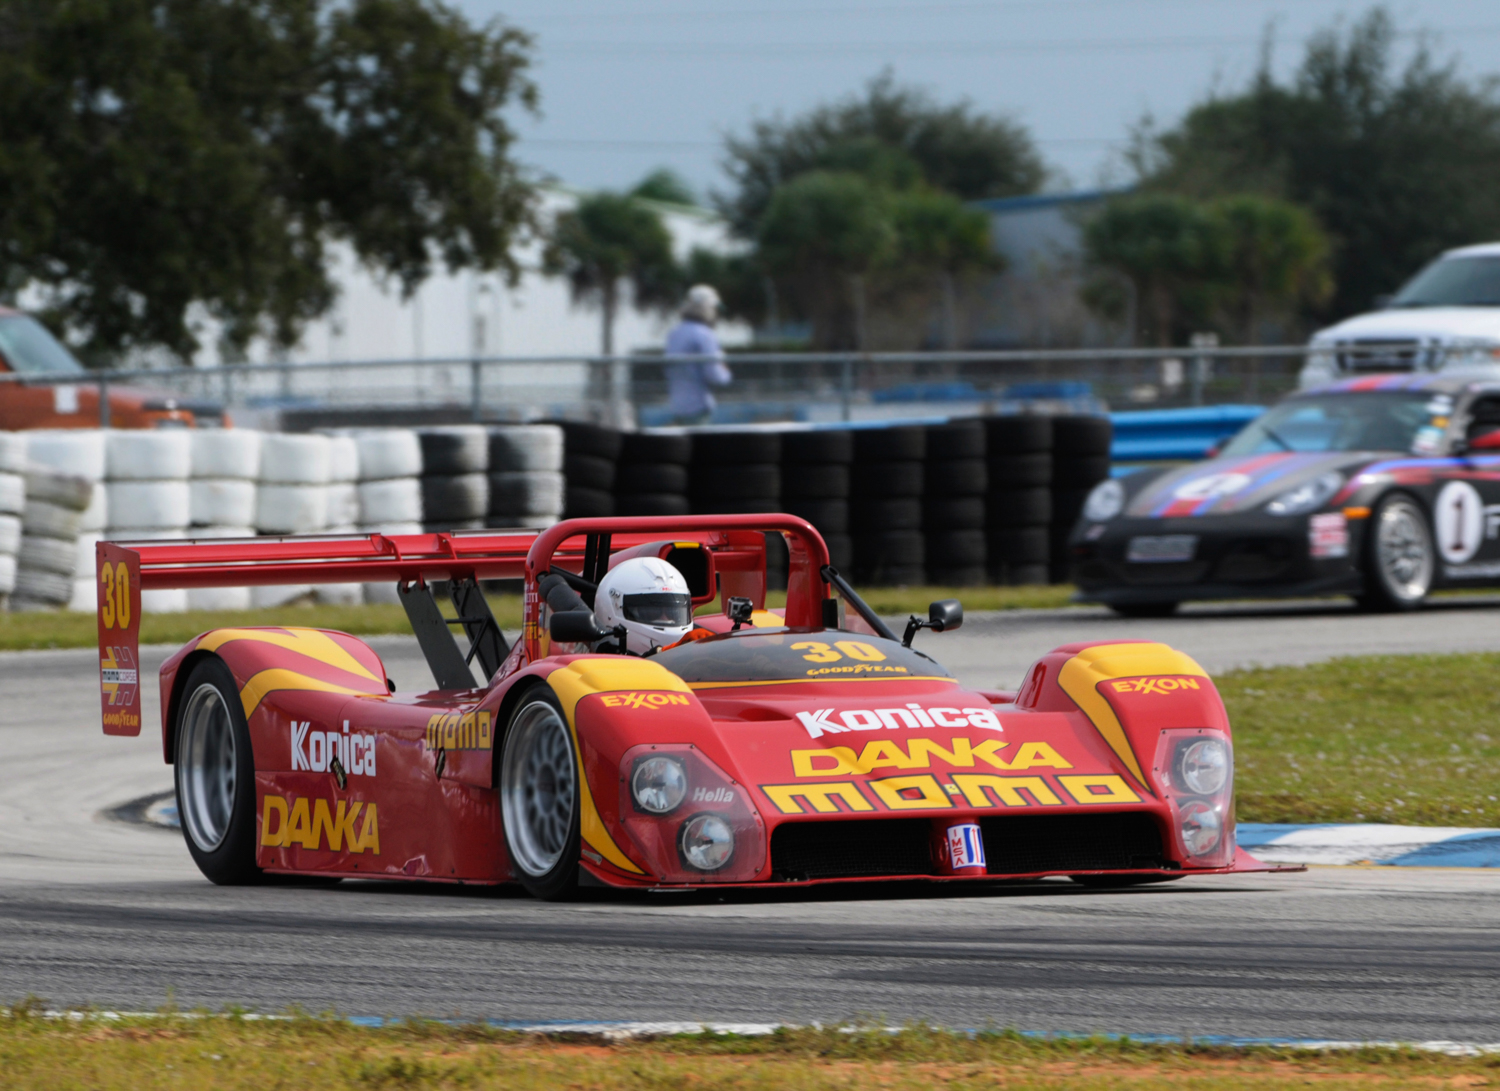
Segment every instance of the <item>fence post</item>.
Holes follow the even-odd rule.
[[[1211,376],[1213,360],[1209,355],[1200,355],[1195,358],[1192,379],[1192,402],[1194,406],[1202,406],[1204,402],[1205,385]],[[1190,338],[1191,347],[1197,349],[1213,349],[1219,346],[1218,334],[1212,332],[1194,333]]]
[[[478,423],[482,420],[482,361],[476,356],[470,362],[470,411],[471,421]]]
[[[845,356],[841,362],[841,379],[840,383],[841,401],[841,419],[846,422],[851,420],[851,411],[853,388],[853,356]]]
[[[103,371],[101,371],[98,385],[99,401],[99,420],[101,429],[109,429],[111,425],[111,412],[109,396],[108,381]]]

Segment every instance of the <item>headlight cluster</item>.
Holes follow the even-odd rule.
[[[1083,513],[1086,519],[1096,522],[1103,522],[1114,518],[1123,510],[1125,497],[1124,487],[1118,480],[1111,478],[1101,482],[1091,491],[1084,504]]]
[[[631,791],[636,804],[641,810],[657,815],[668,814],[680,805],[687,793],[687,779],[681,762],[674,758],[665,756],[653,756],[638,762],[631,776]]]
[[[1164,732],[1157,755],[1156,771],[1172,807],[1182,850],[1195,866],[1223,866],[1233,862],[1234,853],[1232,806],[1233,786],[1233,755],[1229,740],[1200,730],[1176,729]]]
[[[1336,471],[1330,471],[1279,495],[1267,504],[1265,510],[1270,515],[1289,516],[1304,514],[1322,507],[1344,484],[1344,477]]]
[[[743,881],[752,877],[762,865],[764,854],[764,832],[742,788],[694,746],[673,744],[636,746],[625,752],[620,769],[622,794],[628,789],[628,800],[622,799],[621,821],[658,878],[668,881]]]

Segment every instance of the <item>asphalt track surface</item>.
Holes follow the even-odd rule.
[[[513,891],[364,883],[325,887],[214,888],[198,876],[177,833],[118,822],[106,813],[121,803],[171,787],[151,726],[137,739],[107,739],[99,732],[93,653],[68,651],[0,655],[0,989],[0,1002],[30,994],[58,1003],[154,1009],[171,993],[177,1004],[335,1010],[356,1015],[452,1015],[523,1021],[588,1020],[829,1021],[864,1016],[1049,1031],[1500,1042],[1500,872],[1485,870],[1319,868],[1300,874],[1193,880],[1123,892],[1087,892],[1065,881],[958,888],[850,886],[728,896],[609,895],[572,905],[540,905]],[[967,682],[1013,685],[1034,655],[1069,640],[1147,636],[1178,645],[1214,671],[1245,665],[1306,662],[1337,654],[1500,649],[1500,608],[1451,603],[1415,616],[1375,619],[1325,604],[1197,609],[1172,621],[1124,622],[1090,609],[975,616],[963,632],[918,638]],[[406,641],[374,641],[403,689],[423,684],[425,669]],[[152,672],[168,650],[145,650],[143,667]],[[148,688],[146,724],[158,714]]]

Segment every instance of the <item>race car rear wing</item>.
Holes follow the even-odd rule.
[[[765,607],[765,532],[785,533],[789,547],[787,625],[821,627],[828,590],[820,574],[829,561],[825,543],[808,522],[786,514],[573,519],[544,530],[486,531],[401,535],[328,536],[99,543],[96,553],[102,715],[105,734],[135,736],[141,728],[140,628],[141,590],[266,585],[394,582],[440,689],[473,687],[469,664],[477,658],[488,679],[498,668],[508,649],[477,585],[483,579],[524,579],[523,636],[528,660],[547,654],[541,602],[535,592],[538,575],[558,569],[594,583],[607,569],[611,556],[697,554],[702,564],[684,563],[696,601],[707,602],[717,594],[750,598],[757,609]],[[459,618],[444,619],[430,593],[430,581],[448,581]],[[471,645],[466,658],[448,634],[448,624],[462,624]]]

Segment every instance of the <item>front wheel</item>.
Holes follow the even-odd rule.
[[[1365,553],[1365,591],[1357,600],[1364,609],[1384,612],[1413,610],[1421,606],[1431,589],[1436,565],[1434,545],[1425,514],[1413,499],[1398,494],[1382,499],[1371,517]]]
[[[241,885],[260,881],[263,873],[256,863],[256,840],[254,763],[249,733],[234,678],[222,660],[207,657],[194,666],[187,678],[175,725],[175,777],[178,812],[188,849],[201,872],[216,885]]]
[[[500,789],[503,830],[514,876],[533,896],[548,900],[563,900],[575,895],[578,887],[580,774],[571,735],[559,703],[550,690],[540,686],[522,701],[511,719],[504,741],[500,778]]]

